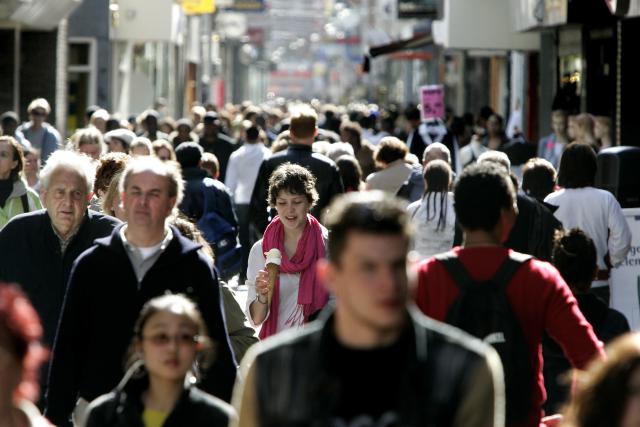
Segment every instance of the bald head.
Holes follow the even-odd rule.
[[[425,166],[432,160],[442,160],[450,164],[451,164],[451,158],[450,151],[444,144],[437,142],[427,145],[423,153],[422,165]]]

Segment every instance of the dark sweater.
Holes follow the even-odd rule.
[[[199,252],[200,247],[183,237],[175,227],[171,227],[174,237],[155,263],[139,283],[119,235],[120,228],[116,228],[110,237],[97,240],[95,245],[80,256],[74,265],[53,351],[49,380],[46,415],[54,424],[61,426],[69,425],[69,417],[79,396],[89,401],[114,389],[123,374],[122,366],[132,337],[134,324],[144,303],[167,292],[184,294],[195,302],[201,312],[216,351],[214,363],[205,374],[202,389],[228,401],[235,378],[236,366],[228,338],[222,310],[218,280],[210,261]]]
[[[54,233],[50,218],[45,209],[14,217],[0,232],[0,279],[9,282],[15,282],[21,285],[40,317],[44,331],[44,343],[48,348],[52,347],[72,264],[79,255],[93,244],[95,239],[108,236],[116,225],[120,223],[117,219],[88,210],[80,227],[63,254],[58,237]]]

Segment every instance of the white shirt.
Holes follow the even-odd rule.
[[[455,231],[455,213],[453,203],[453,193],[448,192],[444,200],[444,206],[446,206],[445,222],[444,227],[439,230],[437,228],[442,206],[441,203],[441,193],[432,193],[429,198],[429,218],[427,218],[427,200],[426,196],[410,204],[407,209],[408,213],[411,218],[414,231],[413,240],[413,248],[419,255],[421,260],[427,259],[434,255],[448,251],[452,248]]]
[[[246,143],[231,154],[227,167],[225,179],[225,184],[233,194],[235,203],[245,205],[250,204],[251,197],[256,181],[259,169],[263,161],[271,155],[271,151],[262,143],[248,144]]]
[[[291,274],[281,272],[279,276],[280,284],[280,296],[277,331],[278,332],[295,327],[302,327],[304,318],[298,319],[302,321],[291,324],[290,319],[295,315],[298,304],[298,292],[301,273]],[[248,288],[246,311],[247,317],[254,328],[259,326],[254,323],[249,310],[250,304],[256,300],[255,279],[259,270],[264,269],[266,259],[262,251],[262,238],[255,243],[251,249],[248,260],[247,279],[245,283]]]
[[[559,207],[553,214],[562,222],[564,229],[579,228],[594,241],[597,253],[598,270],[608,270],[603,259],[608,251],[611,262],[615,267],[624,260],[631,246],[631,232],[618,202],[610,192],[592,187],[584,187],[572,189],[563,189],[550,194],[545,198],[545,202]],[[607,283],[598,283],[594,282],[594,286],[601,286]]]

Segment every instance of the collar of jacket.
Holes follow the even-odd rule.
[[[163,253],[160,257],[167,263],[171,263],[179,261],[182,256],[200,249],[201,245],[195,243],[184,237],[174,225],[169,225],[173,234],[173,238]],[[120,230],[125,224],[120,224],[113,230],[111,235],[100,239],[96,239],[94,243],[99,246],[101,246],[110,251],[126,256],[124,245],[120,237]]]
[[[43,212],[44,220],[44,231],[46,234],[47,240],[52,246],[52,248],[56,248],[56,253],[60,252],[60,241],[54,230],[48,211],[44,208]],[[71,239],[67,247],[67,250],[73,246],[78,236],[84,234],[91,221],[95,214],[90,209],[86,209],[84,216],[80,225]]]
[[[185,180],[194,179],[198,179],[206,178],[208,175],[206,171],[198,167],[189,167],[182,170],[183,176]]]
[[[311,152],[312,152],[312,147],[311,145],[290,143],[288,146],[288,150],[292,151]]]

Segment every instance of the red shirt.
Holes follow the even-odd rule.
[[[546,398],[542,369],[543,362],[541,340],[545,331],[561,346],[568,359],[575,368],[584,369],[594,356],[604,357],[603,346],[580,311],[571,291],[555,268],[548,263],[533,259],[520,267],[505,290],[515,315],[518,319],[529,349],[530,360],[533,371],[537,376],[537,385],[533,393],[531,422],[527,426],[538,426],[542,415],[542,405]],[[420,264],[418,268],[418,287],[416,293],[416,303],[424,314],[444,322],[449,308],[459,294],[459,290],[440,262],[432,258]],[[502,247],[453,248],[473,279],[481,282],[490,280],[497,271],[510,250]]]

